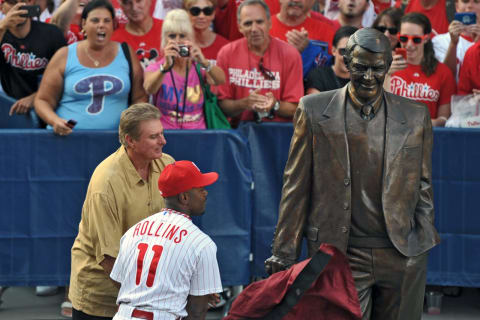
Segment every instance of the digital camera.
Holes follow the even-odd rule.
[[[182,57],[188,57],[190,55],[189,48],[188,46],[184,45],[179,45],[179,55]]]

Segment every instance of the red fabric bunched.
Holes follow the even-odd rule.
[[[312,285],[305,293],[283,320],[296,320],[300,319],[321,320],[356,320],[362,317],[357,293],[347,258],[343,253],[331,245],[323,244],[318,249],[332,257],[327,265]],[[276,273],[264,280],[250,284],[235,300],[228,315],[224,320],[238,320],[246,318],[261,318],[266,316],[276,305],[280,303],[289,288],[299,274],[311,259],[307,259],[294,265],[290,269]]]

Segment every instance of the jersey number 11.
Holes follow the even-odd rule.
[[[154,245],[152,248],[154,255],[150,265],[147,279],[146,283],[147,287],[152,287],[154,281],[159,260],[162,254],[163,250],[163,246],[159,245]],[[137,261],[136,285],[140,284],[143,267],[143,263],[147,250],[149,246],[147,243],[139,243],[138,245],[139,253]]]

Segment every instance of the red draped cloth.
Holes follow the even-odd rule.
[[[344,254],[334,247],[327,244],[322,244],[319,249],[332,257],[327,265],[312,285],[283,319],[288,320],[308,319],[313,320],[356,320],[362,317],[358,298],[348,261]],[[224,320],[237,320],[247,318],[261,318],[266,316],[276,305],[280,303],[289,288],[299,274],[308,263],[310,259],[294,264],[290,269],[273,274],[267,279],[250,284],[235,300],[228,315]]]

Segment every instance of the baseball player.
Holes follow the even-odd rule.
[[[208,193],[204,187],[213,184],[218,178],[218,174],[214,172],[202,174],[192,161],[178,161],[165,167],[158,180],[158,186],[162,195],[165,199],[166,207],[159,212],[139,222],[128,230],[121,239],[119,253],[110,276],[115,281],[121,285],[117,301],[119,308],[113,320],[136,319],[165,320],[180,319],[188,315],[188,319],[204,319],[213,294],[223,291],[216,256],[216,246],[209,236],[204,233],[192,223],[191,216],[203,215]]]

